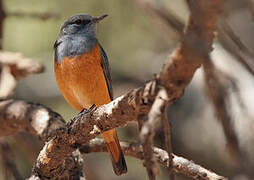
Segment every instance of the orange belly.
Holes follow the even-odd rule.
[[[54,66],[56,79],[58,86],[64,97],[70,105],[76,109],[76,110],[80,111],[85,108],[88,109],[94,104],[98,106],[111,102],[108,90],[106,81],[101,64],[101,58],[100,51],[98,46],[96,46],[93,51],[84,55],[80,56],[76,56],[71,58],[65,57],[59,65],[56,61]]]

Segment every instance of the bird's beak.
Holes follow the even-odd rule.
[[[94,17],[93,20],[96,24],[97,23],[104,19],[104,18],[108,16],[106,13],[105,15]]]

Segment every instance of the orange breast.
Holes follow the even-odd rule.
[[[65,98],[69,104],[77,110],[80,111],[85,108],[87,109],[94,104],[98,106],[111,102],[108,90],[106,80],[104,76],[103,70],[101,66],[101,58],[100,51],[97,45],[94,50],[81,56],[76,56],[71,58],[65,57],[59,65],[56,61],[54,66],[56,79],[60,90]]]

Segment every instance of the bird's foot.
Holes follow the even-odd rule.
[[[90,113],[94,111],[96,106],[94,103],[89,109],[84,108],[84,109],[75,116],[73,117],[71,121],[73,122],[77,119],[81,118],[82,116],[88,113]]]
[[[85,108],[77,115],[81,114],[82,115],[83,114],[90,113],[95,109],[96,105],[94,104],[88,109]]]

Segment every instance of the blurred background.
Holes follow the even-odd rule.
[[[189,11],[185,0],[170,1],[164,0],[109,0],[105,1],[95,0],[53,0],[36,1],[32,0],[3,0],[4,6],[7,16],[4,22],[3,41],[3,51],[20,52],[30,58],[43,64],[46,68],[44,73],[26,78],[19,81],[14,97],[20,99],[44,104],[60,114],[67,120],[71,119],[77,112],[69,106],[61,95],[56,84],[53,69],[53,45],[62,23],[71,15],[83,13],[95,16],[105,14],[110,15],[98,26],[98,38],[107,53],[110,62],[114,93],[114,97],[118,97],[132,89],[140,86],[152,78],[154,74],[159,72],[162,65],[176,47],[181,39],[179,32],[188,21]],[[197,71],[191,83],[186,89],[183,97],[169,107],[168,115],[172,126],[172,144],[174,153],[191,160],[219,174],[236,180],[254,179],[253,173],[254,163],[254,111],[254,91],[253,64],[254,37],[253,8],[251,0],[232,0],[225,2],[219,24],[218,37],[215,42],[211,58],[216,68],[215,78],[223,91],[219,96],[225,107],[224,113],[229,114],[230,125],[233,127],[237,143],[232,142],[225,137],[221,119],[216,112],[220,107],[216,107],[208,85],[206,76],[202,68]],[[114,175],[109,157],[106,153],[95,153],[85,156],[85,165],[90,178],[94,180],[102,179],[107,180],[112,179],[146,179],[146,171],[141,161],[131,157],[126,157],[128,168],[128,174],[120,177]],[[21,134],[8,137],[8,143],[14,151],[15,161],[24,178],[31,174],[31,168],[43,144],[40,140],[27,134]],[[137,124],[131,124],[124,128],[118,129],[119,139],[125,141],[134,142],[138,141]],[[156,137],[156,143],[157,147],[163,147],[163,134],[159,128]],[[168,179],[167,171],[161,167],[158,179]],[[45,14],[50,13],[56,15],[46,19],[35,17],[33,14]],[[163,17],[154,9],[166,13],[167,18]],[[177,174],[176,179],[189,179]],[[168,18],[177,23],[175,26],[169,23]],[[3,172],[0,171],[0,177],[4,179]]]

